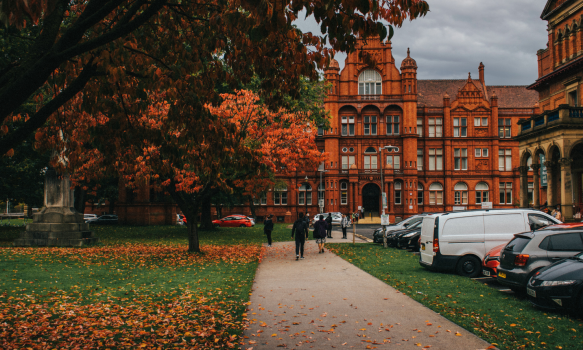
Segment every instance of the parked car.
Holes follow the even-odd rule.
[[[427,214],[420,214],[408,218],[398,223],[393,224],[386,226],[386,233],[388,238],[394,236],[393,231],[397,231],[404,230],[408,228],[412,225],[423,220],[423,217]],[[380,241],[382,244],[382,234],[383,228],[381,227],[374,231],[373,237],[378,236],[380,237]]]
[[[325,221],[328,216],[328,214],[332,214],[332,225],[340,225],[341,223],[342,218],[342,214],[334,212],[332,213],[321,213],[315,214],[313,219],[312,221],[312,225],[317,221],[319,220],[320,215],[324,215],[324,219]]]
[[[497,269],[500,263],[500,253],[502,249],[506,246],[506,244],[502,244],[495,247],[488,252],[484,258],[482,264],[482,275],[490,277],[497,277]]]
[[[245,217],[249,219],[252,222],[252,226],[256,225],[255,224],[255,219],[251,217],[245,215],[239,214],[232,214],[232,216],[236,216]]]
[[[430,214],[424,217],[421,235],[420,265],[433,270],[454,271],[463,276],[476,277],[482,272],[482,262],[487,252],[496,246],[507,242],[513,238],[515,234],[530,230],[530,223],[560,223],[559,221],[545,213],[529,209],[484,209],[477,210]]]
[[[419,220],[410,225],[408,225],[406,229],[387,231],[387,242],[388,246],[395,247],[397,246],[398,238],[401,234],[406,234],[418,228],[420,229],[423,221]],[[376,230],[373,235],[373,242],[383,243],[382,230]]]
[[[583,224],[579,223],[571,223],[567,224],[553,225],[537,231],[521,233],[515,236],[505,247],[501,253],[500,265],[498,269],[497,281],[501,284],[507,286],[516,291],[524,291],[530,278],[540,269],[565,258],[573,256],[583,251]]]
[[[583,317],[583,252],[574,256],[561,260],[539,270],[534,275],[529,281],[527,288],[527,294],[531,302],[536,306],[547,309],[561,309],[577,311],[580,317]]]
[[[221,219],[211,221],[215,227],[251,227],[254,225],[253,224],[250,219],[245,216],[234,215],[230,215]]]
[[[180,225],[186,225],[187,221],[183,214],[177,214],[177,224]]]
[[[102,215],[96,219],[89,222],[90,224],[97,225],[101,225],[118,224],[118,216],[116,215]]]
[[[84,214],[84,219],[85,223],[88,223],[97,219],[99,217],[95,214]]]
[[[421,233],[422,225],[422,221],[421,221],[413,225],[409,226],[407,230],[400,231],[396,236],[396,244],[397,248],[404,249],[411,249],[414,251],[419,251],[419,238]]]

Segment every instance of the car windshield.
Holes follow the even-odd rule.
[[[420,227],[422,224],[422,220],[420,221],[418,221],[408,226],[407,229],[412,229]]]

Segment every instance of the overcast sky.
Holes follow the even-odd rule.
[[[418,79],[466,79],[469,71],[477,79],[479,62],[483,62],[485,66],[485,79],[487,85],[528,85],[534,82],[538,76],[536,51],[546,47],[547,40],[546,21],[541,20],[540,16],[547,0],[427,0],[431,11],[424,17],[404,24],[402,28],[396,28],[392,41],[393,53],[399,69],[401,61],[406,57],[407,46],[411,48],[411,56],[416,60],[418,67]],[[296,22],[301,31],[321,34],[318,26],[314,20],[309,20]],[[342,70],[346,55],[342,53],[336,56]]]

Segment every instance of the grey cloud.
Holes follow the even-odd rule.
[[[418,79],[451,79],[466,78],[469,71],[473,76],[477,76],[479,63],[483,62],[486,67],[486,81],[488,85],[527,85],[533,83],[538,77],[536,50],[546,47],[547,39],[546,22],[539,17],[547,0],[428,0],[431,10],[426,17],[405,23],[401,28],[396,28],[392,43],[394,57],[399,64],[406,56],[407,47],[411,48],[411,56],[418,62]],[[295,22],[302,31],[320,34],[319,25],[312,19]],[[342,69],[346,55],[340,52],[336,57]]]

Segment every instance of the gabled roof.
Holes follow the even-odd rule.
[[[418,80],[417,84],[418,98],[418,105],[430,107],[443,107],[443,97],[447,92],[452,102],[455,100],[459,90],[463,88],[468,83],[468,79],[456,79],[454,80]],[[494,91],[498,97],[498,106],[501,108],[532,108],[538,100],[538,93],[535,91],[527,90],[525,86],[486,86],[486,91],[479,80],[472,80],[475,86],[488,96],[492,96]]]
[[[554,12],[566,4],[573,1],[570,0],[548,0],[541,14],[540,18],[546,21],[548,17]]]

